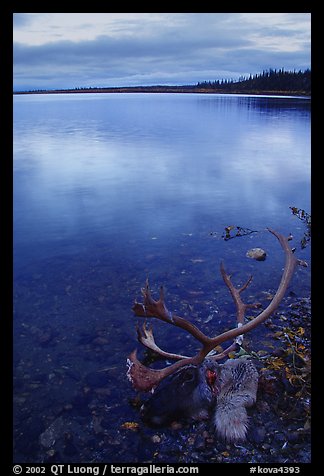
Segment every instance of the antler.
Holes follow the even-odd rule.
[[[152,350],[158,354],[162,357],[169,359],[178,360],[187,358],[189,357],[183,355],[166,352],[159,348],[156,344],[154,339],[152,325],[149,329],[146,325],[145,321],[141,330],[137,325],[137,329],[136,327],[139,342],[148,348]]]
[[[232,350],[236,348],[237,343],[241,344],[244,335],[262,323],[276,310],[284,296],[297,264],[307,266],[306,262],[296,259],[288,243],[291,237],[287,238],[274,230],[268,229],[279,241],[285,253],[286,259],[283,274],[278,289],[269,305],[259,315],[245,324],[245,313],[248,308],[259,308],[261,303],[247,304],[243,302],[240,295],[250,284],[252,277],[248,279],[244,285],[239,288],[235,288],[230,277],[226,272],[222,262],[220,268],[222,277],[232,296],[236,306],[237,314],[237,327],[212,338],[208,337],[193,324],[181,317],[171,313],[167,308],[164,301],[164,290],[161,286],[159,300],[155,301],[151,295],[148,279],[144,288],[142,289],[143,303],[135,303],[132,309],[136,316],[148,318],[154,317],[187,331],[201,343],[202,347],[195,356],[190,357],[164,352],[155,344],[152,329],[147,329],[144,322],[142,330],[137,329],[139,341],[145,346],[166,358],[179,360],[177,362],[160,370],[150,369],[139,362],[134,351],[127,360],[129,366],[127,374],[136,389],[144,391],[154,389],[162,379],[188,364],[198,365],[218,345],[231,339],[236,339],[225,351],[212,357],[216,360],[223,358]]]

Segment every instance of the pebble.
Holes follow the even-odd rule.
[[[65,427],[65,423],[62,417],[59,417],[40,435],[39,440],[41,445],[46,448],[50,448],[55,444],[56,440],[61,434]]]
[[[173,422],[172,422],[170,426],[172,430],[173,430],[177,431],[181,429],[183,425],[181,424],[183,423],[175,421]]]
[[[300,431],[292,431],[288,433],[287,438],[289,443],[296,443],[302,439],[302,435]]]
[[[205,449],[205,438],[200,434],[199,433],[195,439],[195,449],[197,450],[201,450]]]
[[[89,407],[88,405],[90,401],[90,396],[89,394],[79,393],[73,398],[71,404],[72,404],[72,408],[74,411],[78,416],[87,416],[89,413]]]
[[[93,344],[101,346],[109,344],[109,340],[107,338],[103,337],[99,337],[101,336],[97,337],[93,340]]]
[[[252,427],[249,432],[247,436],[249,441],[253,443],[260,444],[261,444],[264,442],[266,435],[266,430],[264,426],[259,426],[255,427]]]
[[[85,380],[86,384],[94,388],[103,387],[109,383],[109,376],[104,372],[100,372],[94,371],[96,372],[91,372],[86,375]]]
[[[266,252],[261,248],[253,248],[248,251],[247,250],[246,256],[250,258],[254,259],[258,261],[264,261],[266,258]]]
[[[274,439],[276,442],[281,443],[285,443],[287,439],[286,440],[286,436],[283,433],[279,432],[275,432],[273,440]]]
[[[63,451],[65,455],[70,456],[76,455],[78,452],[77,448],[76,447],[73,443],[72,441],[67,441],[64,447],[64,449]]]

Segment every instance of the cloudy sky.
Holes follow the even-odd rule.
[[[229,78],[237,79],[242,75],[255,74],[267,69],[283,68],[287,70],[310,68],[310,41],[311,13],[14,13],[14,90],[47,89],[59,88],[149,85],[160,84],[194,84],[199,81]]]

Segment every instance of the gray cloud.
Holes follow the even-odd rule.
[[[150,29],[149,21],[140,29],[141,24],[133,20],[129,24],[128,34],[124,22],[119,21],[115,23],[114,35],[104,34],[88,40],[70,41],[60,39],[63,32],[59,30],[50,37],[58,40],[36,45],[14,42],[14,76],[16,89],[94,86],[111,86],[145,84],[192,84],[198,81],[220,79],[224,77],[237,78],[243,74],[256,73],[269,68],[303,69],[310,66],[310,58],[309,31],[302,29],[289,17],[289,28],[282,24],[271,26],[256,23],[252,25],[246,20],[239,21],[239,14],[177,14],[175,25],[171,22],[154,23],[154,28]],[[15,22],[24,27],[31,18],[17,15]],[[288,41],[285,49],[282,38]],[[83,29],[92,27],[84,24]],[[115,34],[117,30],[123,33],[119,35]],[[272,47],[272,41],[279,46]]]
[[[27,14],[18,13],[14,13],[13,16],[13,25],[16,29],[17,28],[23,27],[33,22],[33,17]]]

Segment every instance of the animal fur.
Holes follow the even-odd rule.
[[[221,367],[220,378],[220,392],[217,396],[213,420],[216,432],[221,438],[230,442],[245,440],[248,427],[248,416],[245,408],[252,406],[255,403],[258,384],[258,373],[252,362],[246,358],[229,360]]]
[[[154,426],[162,426],[179,419],[188,419],[197,420],[206,419],[212,416],[212,423],[218,436],[229,442],[244,440],[248,429],[248,417],[246,409],[255,403],[258,383],[258,373],[252,361],[247,358],[243,357],[238,359],[230,359],[223,364],[219,364],[211,359],[207,359],[199,366],[189,365],[181,369],[161,382],[152,396],[141,408],[141,413],[144,421],[148,424]],[[209,370],[215,373],[215,380],[211,386],[206,377]]]

